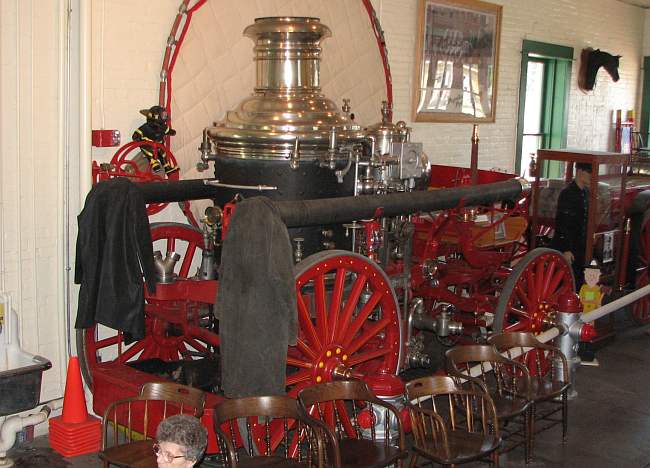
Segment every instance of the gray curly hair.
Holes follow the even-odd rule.
[[[184,447],[185,451],[184,456],[190,460],[199,460],[204,453],[207,443],[207,431],[197,418],[189,415],[179,414],[167,418],[160,423],[157,429],[156,436],[158,442],[172,442]]]

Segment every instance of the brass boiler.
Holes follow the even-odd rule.
[[[224,119],[206,130],[213,153],[209,159],[215,162],[215,177],[222,183],[251,187],[262,185],[278,188],[262,194],[273,199],[294,200],[328,198],[354,194],[356,162],[360,156],[361,142],[367,142],[362,128],[351,121],[347,112],[341,113],[334,102],[321,94],[320,79],[321,41],[331,35],[330,29],[317,18],[303,17],[268,17],[258,19],[244,30],[244,35],[253,40],[256,66],[255,90],[233,110],[228,111]],[[304,255],[323,249],[349,247],[344,231],[337,225],[291,229],[290,236],[295,239],[304,239]],[[256,192],[239,188],[225,191],[216,202],[223,205],[238,193],[253,197]]]
[[[312,160],[327,154],[332,128],[337,131],[337,140],[360,139],[364,136],[359,126],[353,124],[347,117],[340,114],[334,102],[321,94],[320,81],[321,40],[331,36],[331,30],[316,18],[292,17],[259,18],[244,30],[244,34],[255,42],[256,82],[253,94],[242,101],[235,110],[228,111],[224,120],[207,131],[213,140],[218,154],[242,158],[298,160]],[[298,139],[298,153],[295,148]]]

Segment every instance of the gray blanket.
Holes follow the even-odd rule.
[[[222,362],[222,386],[226,397],[238,397],[285,394],[287,346],[296,344],[297,314],[292,249],[286,226],[279,217],[272,202],[264,197],[255,197],[238,203],[223,245],[219,277],[219,288],[215,308],[219,318],[220,347]]]

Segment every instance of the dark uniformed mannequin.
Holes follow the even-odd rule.
[[[575,179],[560,193],[557,207],[555,225],[555,231],[551,246],[560,251],[572,266],[577,290],[581,287],[584,281],[585,256],[589,199],[589,187],[591,178],[592,166],[588,163],[577,163]]]
[[[142,125],[133,133],[132,138],[135,141],[154,141],[163,144],[165,136],[174,136],[177,132],[168,126],[168,114],[164,108],[156,105],[148,109],[141,110],[140,113],[146,117],[146,122]],[[153,147],[144,144],[140,149],[150,163],[152,171],[156,172],[160,170],[161,166],[168,175],[179,170],[179,167],[172,164],[163,152],[155,152]]]
[[[577,163],[574,180],[561,191],[558,201],[555,224],[555,231],[551,247],[561,251],[566,259],[571,263],[576,285],[576,291],[580,290],[585,281],[584,271],[585,267],[585,253],[586,247],[589,201],[589,191],[592,169],[591,163]],[[584,365],[598,365],[593,344],[589,342],[581,342],[578,353]]]

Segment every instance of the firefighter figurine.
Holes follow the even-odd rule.
[[[164,144],[164,138],[167,136],[174,136],[177,132],[168,126],[168,112],[161,106],[155,105],[148,109],[140,110],[140,113],[146,117],[146,122],[142,125],[133,133],[132,138],[135,141],[152,141]],[[164,151],[156,151],[152,146],[146,145],[142,145],[140,149],[149,162],[152,172],[160,172],[161,167],[167,175],[178,171],[179,167],[172,164],[167,157]]]

